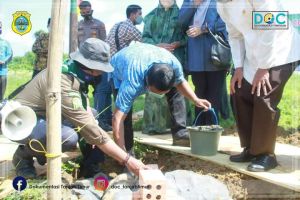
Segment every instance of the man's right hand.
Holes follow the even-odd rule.
[[[230,93],[231,95],[235,93],[235,85],[237,81],[238,87],[239,88],[241,88],[243,76],[243,67],[238,67],[240,68],[236,68],[233,76],[230,83]]]
[[[150,168],[145,165],[139,160],[138,160],[135,158],[131,156],[130,157],[127,163],[126,162],[126,167],[131,171],[137,176],[139,176],[139,170],[148,169]]]

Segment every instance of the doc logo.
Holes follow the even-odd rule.
[[[30,16],[32,16],[26,11],[16,11],[13,15],[13,19],[12,24],[11,26],[13,31],[18,34],[22,36],[23,35],[31,31],[32,25],[30,20]]]
[[[21,176],[16,176],[18,177],[15,177],[12,184],[14,189],[18,191],[19,192],[25,189],[26,189],[27,185],[27,182],[25,178]]]
[[[268,24],[273,24],[274,22],[274,15],[271,13],[267,13],[264,17],[264,22]]]
[[[252,14],[252,28],[255,30],[285,30],[289,28],[289,22],[288,15],[289,15],[288,11],[253,11]]]

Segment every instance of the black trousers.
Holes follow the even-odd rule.
[[[7,82],[7,76],[5,75],[1,75],[0,78],[0,96],[1,94],[0,98],[1,102],[4,98],[4,95],[6,90]]]
[[[215,110],[218,118],[218,113],[220,112],[222,104],[222,98],[227,98],[227,95],[224,95],[224,89],[227,89],[223,86],[226,85],[226,77],[227,71],[223,70],[221,71],[215,71],[195,72],[191,72],[192,80],[193,83],[195,87],[195,93],[199,98],[206,99],[210,102],[212,106]],[[211,113],[203,113],[202,115],[196,123],[196,125],[209,125],[213,124],[213,120],[211,115],[209,114]],[[203,109],[196,107],[195,108],[195,118]],[[228,105],[222,105],[225,106],[230,106]]]
[[[261,88],[261,96],[257,97],[256,92],[253,96],[251,93],[252,85],[243,78],[241,89],[237,88],[237,83],[235,86],[236,93],[231,96],[232,99],[233,111],[236,121],[241,144],[241,147],[245,147],[250,148],[250,153],[254,155],[265,154],[273,154],[274,152],[276,140],[276,131],[280,115],[280,109],[277,107],[282,97],[284,87],[297,65],[296,63],[287,64],[269,69],[269,79],[272,89],[265,96]]]
[[[174,86],[166,95],[169,109],[170,109],[171,119],[171,132],[173,136],[181,137],[182,136],[186,134],[188,134],[188,130],[186,128],[186,105],[183,94],[182,96]],[[133,136],[132,117],[132,108],[131,108],[126,117],[124,123],[124,130],[125,146],[127,151],[131,150],[133,146],[133,140],[134,134]],[[116,98],[118,91],[118,90],[114,90],[114,95]]]

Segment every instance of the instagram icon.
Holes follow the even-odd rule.
[[[98,176],[100,177],[95,178],[94,182],[94,186],[96,190],[103,191],[107,189],[109,183],[107,178],[103,176]]]

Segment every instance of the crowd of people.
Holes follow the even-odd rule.
[[[83,157],[80,167],[80,177],[91,177],[101,171],[100,166],[105,160],[104,153],[114,158],[127,169],[137,175],[140,169],[148,169],[145,165],[134,157],[133,145],[132,108],[134,100],[140,95],[146,94],[145,103],[143,133],[163,133],[170,127],[174,145],[183,146],[190,146],[188,126],[193,123],[199,125],[210,125],[214,123],[210,115],[203,115],[200,121],[195,122],[192,118],[190,102],[195,105],[195,116],[203,110],[214,108],[218,117],[228,118],[230,109],[227,92],[226,77],[233,68],[230,86],[231,107],[235,118],[243,153],[229,156],[232,162],[250,162],[247,169],[256,172],[267,171],[274,168],[278,165],[274,152],[277,126],[280,112],[277,106],[281,99],[285,84],[300,63],[300,34],[291,26],[286,30],[252,30],[252,11],[268,11],[281,10],[283,1],[251,0],[242,2],[235,0],[184,0],[180,9],[175,0],[158,0],[158,5],[143,18],[142,9],[139,5],[129,5],[126,10],[126,19],[115,24],[106,35],[105,23],[93,17],[92,3],[83,0],[79,6],[82,19],[78,24],[78,50],[70,54],[70,58],[63,63],[62,70],[62,151],[69,151],[75,148],[78,141]],[[51,29],[48,33],[38,32],[32,50],[37,55],[32,79],[16,96],[15,100],[35,110],[39,121],[27,140],[36,139],[46,146],[45,94],[47,85],[46,75],[49,35]],[[41,165],[46,163],[45,155],[34,152],[27,143],[19,146],[14,155],[13,161],[18,175],[28,178],[37,177],[33,162],[34,156]],[[225,68],[219,68],[211,59],[211,49],[215,42],[210,32],[220,35],[230,44],[233,64]],[[8,43],[0,38],[1,92],[2,100],[6,85],[7,65],[12,56],[12,51]],[[90,108],[87,96],[89,85],[94,87],[94,108]],[[141,33],[135,26],[144,22],[144,29]],[[189,75],[195,88],[194,91],[186,80]],[[95,120],[93,109],[102,114]],[[107,135],[112,130],[114,142]],[[83,127],[78,134],[73,128]],[[115,107],[113,112],[111,105],[114,101]],[[50,27],[50,18],[46,26]]]

